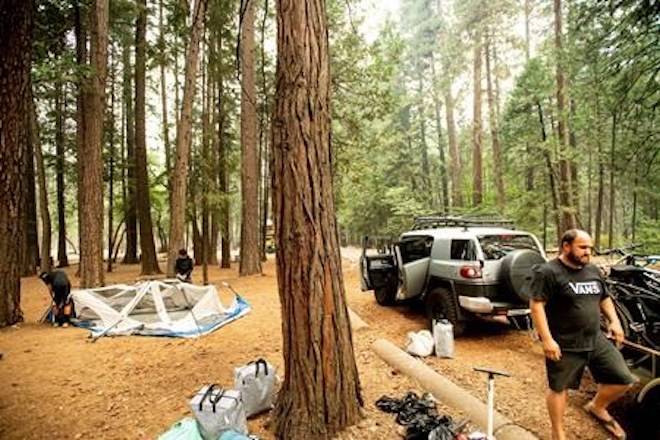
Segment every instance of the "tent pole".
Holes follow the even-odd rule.
[[[180,288],[187,306],[189,309],[197,328],[199,337],[200,336],[202,336],[202,332],[198,322],[194,313],[191,304],[188,299],[187,295],[184,289]]]

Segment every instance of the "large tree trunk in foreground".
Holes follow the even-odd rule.
[[[0,161],[3,171],[0,175],[0,205],[3,211],[0,217],[0,327],[14,324],[22,320],[23,316],[20,307],[20,275],[23,245],[25,189],[24,175],[28,145],[28,128],[26,124],[30,94],[31,42],[33,22],[33,3],[22,0],[10,0],[3,2],[0,8],[0,110]]]
[[[480,206],[483,200],[483,182],[482,159],[482,116],[481,112],[482,104],[482,90],[481,83],[482,77],[481,73],[482,59],[481,61],[482,54],[481,37],[478,31],[475,37],[475,43],[473,59],[473,140],[473,149],[472,153],[473,158],[472,201],[472,206]]]
[[[255,67],[254,58],[254,0],[246,0],[245,11],[242,18],[240,53],[241,61],[241,182],[242,194],[240,256],[239,274],[243,276],[261,273],[261,257],[259,249],[259,204],[258,199],[259,177],[259,168],[257,158],[257,126],[256,103]]]
[[[285,439],[328,439],[336,432],[358,421],[362,401],[342,278],[337,228],[334,211],[330,134],[330,80],[327,25],[324,0],[279,0],[278,5],[278,52],[275,106],[273,122],[273,194],[275,229],[277,240],[277,270],[279,293],[282,309],[283,353],[286,374],[274,412],[276,436]]]
[[[199,53],[199,45],[202,34],[207,0],[197,0],[195,4],[191,34],[187,49],[186,58],[183,101],[179,120],[177,124],[176,147],[176,156],[172,179],[172,189],[170,205],[170,224],[167,271],[169,277],[174,276],[174,267],[178,250],[184,247],[185,212],[187,195],[187,183],[189,158],[192,139],[192,104],[196,89],[195,85],[198,67]]]
[[[147,9],[146,0],[141,0],[138,5],[139,9],[136,25],[136,33],[135,100],[135,157],[137,192],[137,209],[140,228],[141,274],[146,275],[161,273],[157,260],[153,232],[147,165],[145,116],[146,116],[145,92],[146,68],[146,39]]]
[[[92,287],[104,284],[103,249],[103,176],[102,135],[105,100],[105,85],[107,72],[108,22],[109,15],[108,0],[96,0],[90,15],[90,62],[91,72],[84,82],[83,87],[85,112],[83,116],[84,122],[84,140],[79,158],[79,169],[84,183],[80,192],[81,204],[79,208],[81,221],[80,276],[80,287]]]

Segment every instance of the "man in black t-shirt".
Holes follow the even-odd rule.
[[[175,262],[176,277],[180,280],[187,282],[191,282],[191,274],[194,267],[194,263],[191,257],[188,256],[186,249],[180,249],[179,254]]]
[[[584,369],[588,367],[595,381],[599,384],[597,395],[583,408],[616,438],[625,438],[625,432],[606,410],[608,406],[623,395],[635,380],[628,368],[621,354],[600,330],[600,312],[604,315],[609,323],[608,336],[619,345],[623,340],[624,334],[613,304],[599,269],[590,263],[592,243],[590,236],[584,231],[574,229],[565,232],[561,240],[561,253],[559,257],[535,268],[530,290],[530,308],[535,327],[540,336],[546,358],[546,366],[549,388],[546,399],[552,426],[552,439],[565,440],[563,416],[567,401],[567,389],[578,389]]]
[[[74,312],[73,309],[73,303],[69,297],[71,286],[70,282],[65,272],[60,270],[56,270],[51,272],[42,272],[39,276],[49,289],[54,305],[52,309],[54,320],[56,324],[65,327],[69,326],[69,321]]]

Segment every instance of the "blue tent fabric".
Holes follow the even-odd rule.
[[[158,437],[159,440],[204,440],[198,430],[197,423],[194,418],[187,417],[172,425],[167,431]]]
[[[172,425],[167,431],[159,436],[157,440],[204,440],[200,433],[195,418],[187,417]],[[219,438],[218,440],[251,440],[255,437],[249,437],[234,431],[225,431]]]
[[[240,318],[252,310],[249,303],[237,294],[236,299],[237,307],[229,313],[219,315],[214,319],[204,323],[200,323],[199,327],[189,331],[181,331],[181,332],[162,330],[142,330],[134,333],[136,335],[167,337],[181,337],[185,338],[194,337],[207,334],[212,332]],[[90,330],[93,334],[102,332],[105,328],[95,325],[96,321],[91,321],[73,320],[72,323],[76,326]]]
[[[133,285],[121,284],[92,289],[80,289],[72,291],[72,297],[76,307],[76,318],[72,319],[73,324],[91,331],[93,337],[123,335],[137,335],[188,338],[195,338],[212,332],[242,317],[251,311],[250,304],[229,286],[234,298],[229,306],[222,305],[215,285],[197,286],[187,283],[154,280]]]

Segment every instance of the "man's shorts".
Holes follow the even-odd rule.
[[[594,351],[562,351],[562,357],[558,362],[546,358],[546,368],[549,386],[554,392],[560,392],[567,389],[578,389],[585,367],[588,367],[595,381],[600,384],[630,385],[636,381],[619,350],[601,333],[596,339]]]

